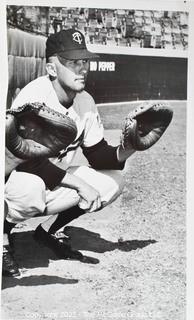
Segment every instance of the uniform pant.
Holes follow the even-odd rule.
[[[5,186],[5,201],[7,202],[9,209],[6,219],[12,223],[18,223],[30,218],[43,215],[54,215],[66,210],[74,206],[79,205],[81,206],[80,198],[76,190],[60,186],[58,186],[54,189],[52,191],[46,188],[45,184],[41,178],[33,174],[22,172],[13,171],[10,176]],[[124,185],[123,178],[120,172],[115,170],[102,170],[98,171],[86,166],[75,167],[67,168],[67,172],[80,178],[97,190],[100,194],[103,205],[104,207],[114,201],[121,193]]]

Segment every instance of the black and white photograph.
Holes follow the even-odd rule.
[[[1,294],[1,319],[12,320],[32,319],[119,320],[192,320],[188,294],[192,281],[188,275],[188,249],[192,248],[189,223],[191,205],[187,202],[192,196],[189,184],[191,177],[189,148],[191,141],[188,131],[192,117],[190,100],[192,93],[190,66],[192,6],[188,1],[133,1],[118,3],[107,1],[48,1],[9,1],[3,5],[4,18],[2,24],[4,31],[2,52],[4,64],[2,68],[1,81],[4,100],[2,104],[2,153],[4,158],[1,168],[2,197]],[[191,252],[189,263],[193,256]]]

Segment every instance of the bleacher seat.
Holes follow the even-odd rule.
[[[107,45],[114,46],[116,45],[115,38],[113,37],[108,37],[107,35]]]
[[[93,44],[104,44],[102,41],[102,39],[98,37],[94,37],[93,40]]]
[[[126,39],[121,37],[120,40],[119,45],[122,46],[127,46],[127,40]]]
[[[118,33],[118,30],[116,29],[110,29],[110,31],[108,32],[110,32],[108,36],[109,36],[110,39],[114,38]]]
[[[66,8],[62,8],[61,13],[62,18],[64,19],[68,17],[68,9]]]
[[[161,48],[162,46],[161,35],[156,35],[156,41],[155,48]]]
[[[133,36],[138,39],[139,39],[143,36],[144,32],[142,27],[140,26],[136,26],[133,32]]]
[[[71,16],[71,17],[75,19],[79,19],[80,12],[78,7],[77,9],[76,7],[76,9],[72,11]]]
[[[83,11],[84,11],[84,15],[86,20],[89,19],[89,9],[88,8],[84,8]]]
[[[144,22],[147,26],[148,25],[152,24],[152,18],[150,17],[144,17]]]
[[[67,28],[71,28],[75,26],[75,23],[74,18],[66,18],[64,26]]]
[[[96,14],[97,12],[95,8],[89,8],[88,11],[88,19],[91,20],[95,20],[97,18]]]
[[[49,35],[54,33],[55,31],[53,27],[52,22],[49,26]]]
[[[86,26],[86,21],[84,20],[78,20],[77,27],[80,31],[84,31]]]
[[[161,25],[159,23],[155,23],[152,25],[155,29],[155,31],[156,35],[161,36],[162,30]]]
[[[181,26],[187,26],[188,24],[188,14],[185,12],[180,12],[179,18],[179,22]]]
[[[85,40],[86,44],[90,44],[90,37],[88,32],[87,31],[83,33],[85,37]]]
[[[142,10],[135,10],[134,16],[137,17],[143,17],[144,15],[144,11]]]
[[[103,44],[107,44],[107,29],[103,28],[99,31],[99,41]]]
[[[151,25],[144,25],[143,27],[143,31],[150,34],[152,33],[152,29]]]
[[[112,28],[117,28],[117,22],[118,24],[117,18],[118,17],[114,16],[112,18]]]
[[[172,33],[176,34],[180,34],[180,29],[177,27],[173,26],[171,30]]]
[[[182,38],[183,38],[184,41],[188,42],[188,34],[183,34]]]
[[[122,17],[126,15],[126,11],[123,9],[118,9],[116,10],[117,16],[121,17],[122,15]]]
[[[188,27],[184,27],[186,28],[182,28],[181,32],[185,35],[183,36],[188,36]]]
[[[174,40],[176,44],[178,44],[182,43],[181,34],[179,33],[180,34],[176,33],[178,34],[173,34],[174,36]]]
[[[167,42],[172,43],[172,35],[170,34],[164,34],[164,41]]]
[[[105,20],[105,27],[108,28],[112,28],[112,16],[107,16]]]
[[[175,49],[179,50],[183,50],[184,48],[182,42],[180,43],[175,43]]]
[[[171,27],[167,26],[169,27],[164,27],[163,31],[164,33],[165,34],[169,35],[170,33],[171,35],[172,31]]]
[[[90,18],[89,23],[90,30],[95,30],[97,28],[98,24],[97,19],[91,19]]]
[[[127,16],[125,19],[126,25],[134,25],[135,21],[133,17],[131,16]]]
[[[87,28],[89,36],[93,36],[94,38],[95,33],[95,29],[88,27]]]
[[[144,13],[144,17],[147,18],[152,18],[153,14],[154,13],[150,10],[145,10]]]
[[[151,48],[155,48],[156,46],[156,36],[152,34],[151,36],[150,45]]]
[[[136,38],[132,38],[130,39],[131,41],[131,47],[140,47],[140,40]]]
[[[165,49],[173,49],[173,43],[171,42],[166,42],[165,40]]]
[[[155,18],[159,18],[160,19],[164,17],[164,11],[153,11],[153,14]]]
[[[143,40],[143,47],[145,48],[149,48],[151,45],[151,35],[149,34],[145,34]]]
[[[164,11],[153,11],[153,17],[154,21],[158,22],[162,21],[161,20],[164,16]]]
[[[87,39],[87,43],[94,43],[96,44],[107,43],[107,45],[135,46],[161,48],[162,47],[168,48],[172,46],[177,49],[181,46],[187,49],[188,45],[188,13],[186,12],[155,10],[138,10],[112,9],[80,8],[58,8],[57,10],[51,9],[50,11],[52,21],[56,23],[53,29],[54,23],[51,24],[49,30],[49,34],[60,30],[74,27],[84,33],[86,32]],[[42,20],[42,29],[45,22]],[[57,18],[61,22],[57,22]],[[144,39],[141,37],[145,36]]]
[[[176,18],[172,18],[174,19],[171,19],[171,27],[174,28],[178,28],[179,30],[179,22]]]
[[[140,16],[135,16],[134,18],[134,22],[138,25],[143,25],[144,21],[143,16],[138,17]]]
[[[119,32],[118,32],[115,37],[115,41],[117,46],[120,45],[120,41],[122,37],[121,33]]]
[[[188,49],[188,42],[184,40],[182,43],[183,45],[183,49],[186,50]]]
[[[136,36],[135,33],[136,27],[133,25],[126,25],[124,28],[124,35],[122,32],[123,37],[126,38]]]

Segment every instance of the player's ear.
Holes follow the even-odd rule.
[[[55,63],[52,62],[48,62],[46,65],[46,70],[50,77],[51,76],[52,78],[56,78],[57,76],[57,71]]]

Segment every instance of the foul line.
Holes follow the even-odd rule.
[[[143,103],[147,101],[152,102],[163,102],[163,103],[167,102],[184,103],[182,102],[186,103],[188,101],[186,100],[137,100],[133,101],[129,101],[121,102],[116,102],[102,103],[96,104],[97,107],[101,107],[109,105],[109,106],[114,105],[114,106],[117,105],[123,105],[136,104]]]

